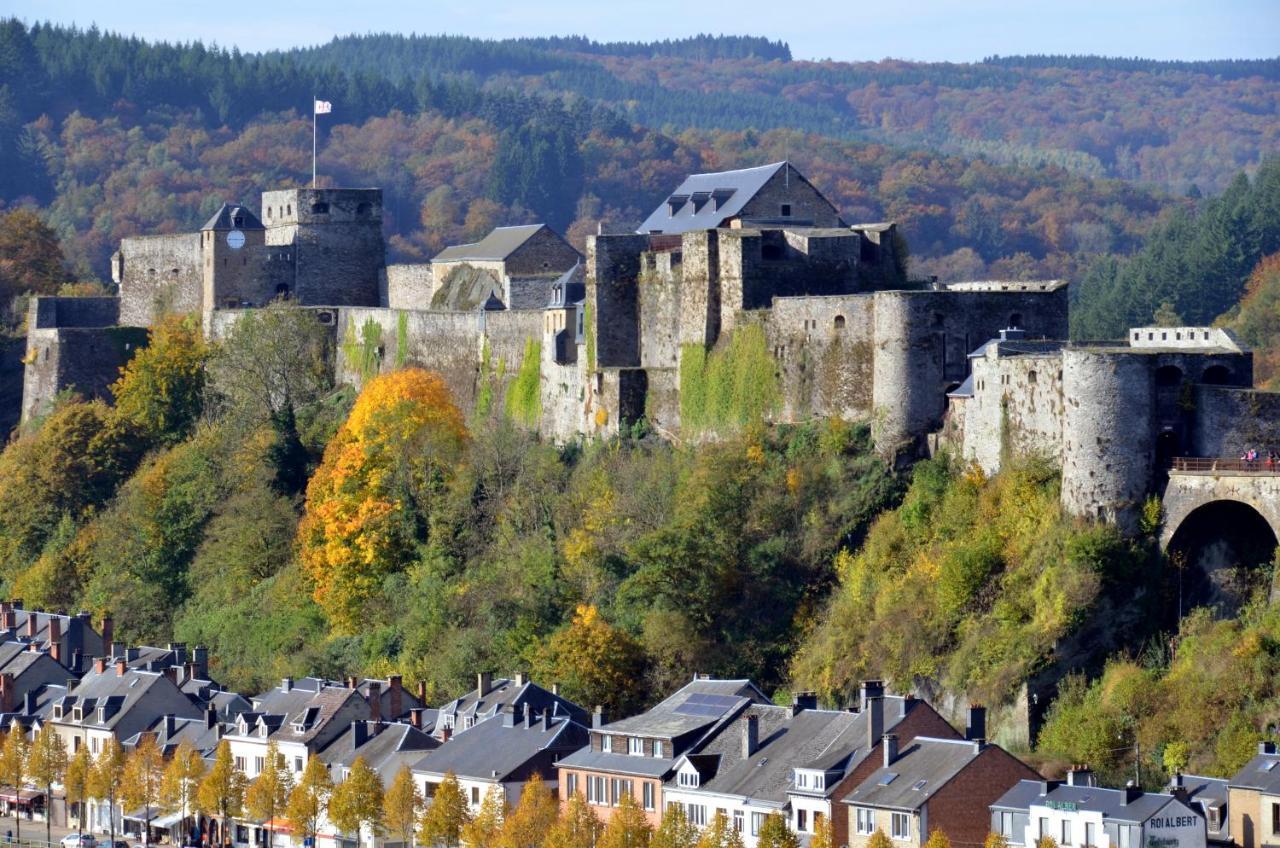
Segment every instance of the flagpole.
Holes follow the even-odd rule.
[[[317,127],[316,104],[315,98],[313,94],[313,175],[311,187],[314,189],[316,184],[316,141]]]

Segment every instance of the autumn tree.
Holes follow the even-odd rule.
[[[169,812],[181,815],[180,824],[184,827],[189,813],[197,804],[196,796],[206,770],[203,756],[188,742],[184,739],[176,748],[164,771],[161,787],[160,800],[161,806]]]
[[[208,354],[196,316],[166,316],[152,329],[148,345],[137,352],[125,367],[118,381],[111,386],[117,414],[132,424],[140,435],[157,444],[172,445],[187,437],[201,415],[205,390],[205,366]]]
[[[245,803],[249,815],[254,818],[266,822],[273,833],[278,825],[277,816],[286,808],[293,783],[292,774],[275,741],[271,739],[267,746],[263,769],[246,788]]]
[[[833,825],[830,816],[817,816],[814,825],[814,833],[810,840],[808,848],[836,848],[834,841]]]
[[[149,844],[150,824],[154,811],[160,802],[161,788],[165,769],[163,755],[152,733],[144,733],[131,753],[126,757],[121,789],[121,799],[125,806],[131,809],[141,808],[145,817],[144,844]]]
[[[354,633],[366,603],[377,594],[386,576],[403,568],[412,558],[427,518],[460,457],[467,437],[462,416],[440,376],[412,367],[372,379],[358,397],[344,425],[326,448],[323,461],[307,487],[305,514],[298,528],[301,562],[315,585],[314,597],[339,633]]]
[[[115,737],[111,736],[105,740],[104,745],[94,761],[88,791],[89,796],[108,802],[109,838],[114,844],[116,815],[116,808],[120,799],[121,785],[124,778],[126,763],[125,751]]]
[[[418,809],[421,804],[421,798],[411,771],[407,765],[402,765],[396,774],[391,785],[384,794],[382,815],[384,826],[389,834],[408,848],[412,848],[417,823]]]
[[[9,302],[17,295],[26,293],[43,294],[54,294],[67,277],[63,252],[55,232],[34,212],[28,209],[19,208],[0,214],[0,302],[7,308]]]
[[[760,828],[758,836],[758,848],[799,848],[800,843],[797,836],[788,826],[783,816],[777,813],[768,814]],[[811,844],[810,848],[818,848]],[[815,842],[818,837],[815,832]]]
[[[951,848],[951,841],[942,830],[935,828],[934,827],[925,843],[925,848]]]
[[[566,697],[581,704],[606,706],[610,711],[624,712],[636,704],[640,696],[643,666],[643,653],[639,645],[626,633],[610,625],[593,605],[579,605],[570,623],[550,635],[535,653],[533,665],[535,675],[543,679],[559,681]]]
[[[61,738],[51,723],[44,723],[37,734],[33,743],[28,757],[27,770],[28,778],[36,785],[44,789],[46,799],[53,799],[53,785],[64,781],[68,764],[68,758],[65,746]],[[52,844],[51,828],[52,822],[52,804],[50,800],[46,817],[46,841]]]
[[[304,843],[309,839],[314,840],[320,823],[326,813],[333,790],[333,785],[327,767],[318,757],[312,756],[308,759],[301,777],[290,793],[287,805],[286,814],[293,826],[295,838]]]
[[[675,804],[665,811],[659,826],[652,837],[650,848],[694,848],[698,841],[700,833],[698,827],[688,820],[683,804]]]
[[[1010,848],[1007,838],[999,833],[993,832],[989,832],[984,842],[984,848]]]
[[[574,793],[568,800],[556,821],[548,831],[543,844],[545,848],[596,848],[603,826],[599,818],[586,803],[581,793]],[[693,839],[687,843],[678,848],[692,848]],[[656,844],[656,835],[650,846]],[[675,848],[668,845],[663,848]]]
[[[368,828],[374,842],[382,831],[384,791],[379,777],[362,756],[356,756],[345,779],[334,788],[329,805],[329,818],[341,831],[354,833],[358,845],[362,829]]]
[[[220,831],[224,845],[229,843],[228,830],[230,819],[241,816],[244,799],[244,775],[235,767],[229,743],[225,738],[218,745],[212,765],[202,779],[196,793],[197,807],[203,814],[220,817]]]
[[[505,811],[505,805],[500,787],[494,784],[486,792],[479,811],[474,817],[461,828],[461,844],[467,848],[494,848],[497,837],[501,830]]]
[[[526,783],[516,806],[505,818],[495,843],[496,848],[535,848],[541,846],[557,819],[559,806],[539,774],[535,772]]]
[[[624,792],[617,807],[614,811],[604,829],[599,842],[599,848],[648,848],[654,831],[644,812],[636,802],[632,794]],[[738,848],[742,845],[739,841]]]
[[[740,834],[734,830],[724,812],[717,810],[710,824],[703,830],[695,848],[743,848],[743,844]]]
[[[453,772],[448,772],[436,787],[421,817],[418,830],[418,839],[425,846],[445,846],[453,848],[461,843],[463,829],[469,824],[470,816],[468,805],[462,790]]]
[[[877,828],[867,841],[866,848],[893,848],[893,843],[881,828]]]
[[[93,766],[87,746],[82,745],[69,760],[63,780],[65,802],[69,813],[71,806],[76,806],[78,833],[83,833],[85,816],[83,806],[89,795]]]
[[[3,743],[0,747],[0,785],[13,788],[16,797],[26,780],[29,746],[24,731],[19,723],[13,722],[5,736]],[[20,824],[21,816],[15,816],[16,834],[20,842]]]

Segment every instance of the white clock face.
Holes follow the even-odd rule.
[[[231,230],[226,237],[226,241],[229,247],[238,250],[245,244],[245,236],[243,232],[239,230]]]

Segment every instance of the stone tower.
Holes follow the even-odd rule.
[[[264,291],[255,254],[259,254],[265,243],[265,228],[247,206],[224,204],[201,229],[201,245],[203,272],[202,304],[205,311],[221,308],[238,308],[244,305],[263,305],[274,297],[273,293]]]
[[[293,246],[294,282],[290,295],[304,305],[357,306],[381,306],[380,280],[385,268],[385,255],[382,231],[382,198],[380,189],[306,189],[266,191],[262,196],[262,219],[266,226],[265,238],[267,246]]]

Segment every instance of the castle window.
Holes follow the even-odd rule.
[[[356,215],[360,217],[367,217],[371,212],[371,204],[367,202],[360,202],[356,208]]]
[[[1028,383],[1033,384],[1037,383],[1037,373],[1034,369],[1028,372]]]
[[[273,216],[272,213],[273,211],[271,207],[267,207],[266,210],[267,216],[270,220]]]
[[[783,255],[782,249],[779,245],[770,244],[762,245],[761,254],[763,260],[781,260]]]
[[[782,217],[791,217],[792,213],[792,208],[791,204],[781,204],[780,213]]]
[[[1152,332],[1148,332],[1148,341],[1150,341],[1154,340],[1154,333]]]
[[[842,315],[836,315],[834,319],[833,325],[835,330],[839,331],[845,329],[845,317]]]
[[[177,276],[180,274],[180,270],[178,268],[175,268],[171,269],[171,274],[175,276]]]
[[[1010,315],[1008,326],[1010,328],[1020,328],[1023,323],[1023,316],[1019,313],[1015,312]]]
[[[244,226],[243,222],[244,220],[242,216],[237,216],[233,218],[233,227],[240,228]]]
[[[1214,365],[1209,367],[1202,373],[1201,383],[1212,385],[1225,385],[1229,383],[1231,378],[1230,370],[1226,366],[1220,365]]]
[[[278,284],[275,289],[277,297],[284,299],[288,299],[290,291],[288,284]]]
[[[292,215],[292,205],[288,203],[287,208],[287,212],[286,214],[290,216]]]
[[[1172,387],[1181,385],[1183,378],[1183,372],[1178,367],[1171,365],[1167,365],[1157,369],[1155,376],[1156,385],[1162,387]]]
[[[328,202],[317,202],[312,204],[311,209],[312,214],[329,214],[330,208]]]

